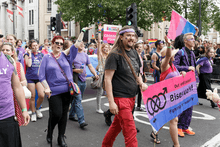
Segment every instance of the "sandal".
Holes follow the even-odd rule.
[[[154,140],[154,141],[156,144],[160,144],[160,141],[157,134],[156,136],[153,131],[152,131],[150,135]]]

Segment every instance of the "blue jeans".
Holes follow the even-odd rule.
[[[82,102],[82,97],[86,87],[86,82],[81,82],[79,79],[78,83],[79,89],[80,87],[81,94],[74,96],[71,107],[69,114],[69,118],[74,118],[75,116],[76,113],[77,115],[79,124],[81,124],[85,122],[84,118],[84,114],[82,105],[81,100]]]

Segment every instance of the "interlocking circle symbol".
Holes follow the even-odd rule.
[[[154,113],[156,113],[160,110],[161,110],[165,107],[166,103],[166,98],[165,93],[167,93],[167,87],[165,87],[164,89],[163,87],[164,93],[159,93],[158,95],[154,95],[152,98],[148,98],[147,102],[146,105],[147,103],[147,108],[148,112],[150,115],[154,115]],[[159,97],[162,96],[161,98]]]

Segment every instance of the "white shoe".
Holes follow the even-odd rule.
[[[40,110],[36,110],[37,119],[38,118],[42,118],[43,116],[43,115]]]
[[[36,122],[37,120],[36,113],[35,113],[31,115],[31,120],[32,122]]]
[[[105,113],[100,109],[96,109],[96,112],[101,114]]]

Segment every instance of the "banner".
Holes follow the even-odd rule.
[[[104,28],[103,41],[105,40],[109,43],[113,44],[115,40],[117,32],[118,27],[120,31],[121,28],[123,27],[119,25],[108,25],[104,24]]]
[[[150,45],[156,42],[158,40],[156,39],[148,39],[149,43],[149,45]]]
[[[187,73],[185,77],[181,76],[176,77],[165,80],[154,84],[149,86],[147,90],[142,93],[143,95],[143,99],[149,119],[149,120],[151,124],[155,129],[157,131],[165,124],[180,114],[185,110],[190,107],[197,104],[198,102],[197,87],[196,85],[195,72],[191,71]]]
[[[176,37],[182,34],[191,33],[195,34],[196,30],[195,29],[196,26],[192,24],[183,17],[178,13],[176,11],[172,10],[170,25],[168,32],[168,35],[167,35],[169,39],[175,40]]]
[[[12,11],[8,9],[7,10],[8,16],[11,21],[13,22],[13,11]]]

